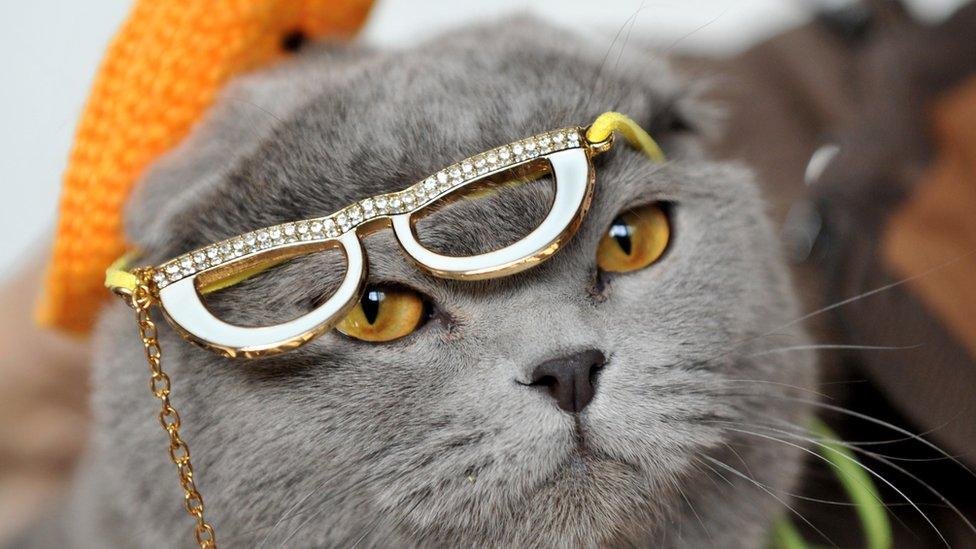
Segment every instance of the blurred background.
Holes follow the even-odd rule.
[[[721,131],[707,135],[709,151],[715,156],[746,161],[757,169],[809,311],[832,308],[815,323],[819,341],[853,341],[903,347],[902,351],[885,355],[848,351],[825,354],[825,392],[837,393],[834,401],[932,437],[954,455],[976,466],[976,411],[971,394],[976,384],[976,272],[972,259],[976,238],[970,207],[976,207],[976,136],[965,129],[976,126],[976,10],[965,0],[674,0],[534,1],[378,0],[359,39],[382,48],[404,47],[458,25],[524,11],[600,40],[610,54],[627,42],[666,51],[684,74],[713,82],[707,98],[726,110]],[[0,320],[0,544],[63,488],[86,437],[84,342],[30,329],[29,308],[39,284],[37,269],[52,235],[61,180],[76,123],[103,51],[131,5],[125,1],[38,0],[0,3],[0,75],[0,174],[4,207],[0,222],[0,294],[5,311]],[[939,462],[912,471],[955,499],[968,514],[973,507],[972,476],[963,481]],[[886,435],[838,420],[840,430],[847,437]],[[889,449],[922,461],[931,457],[915,446]],[[823,476],[812,475],[810,493],[818,493]],[[959,525],[947,519],[943,526],[951,535]],[[903,546],[929,546],[924,536]],[[834,304],[869,294],[849,307]],[[972,546],[964,531],[952,540]],[[923,530],[909,517],[904,528]],[[33,351],[40,344],[53,358]]]

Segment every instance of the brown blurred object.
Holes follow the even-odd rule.
[[[35,516],[37,510],[61,493],[82,450],[88,429],[87,399],[88,395],[88,351],[86,343],[35,326],[31,319],[35,296],[40,287],[41,260],[37,258],[26,270],[5,281],[0,290],[0,301],[4,308],[0,320],[0,447],[0,544]]]
[[[924,176],[912,198],[892,217],[885,240],[885,260],[901,276],[911,276],[923,271],[925,267],[949,262],[961,264],[913,279],[910,283],[914,291],[921,296],[927,307],[936,312],[957,339],[966,346],[971,357],[976,357],[976,77],[971,77],[967,82],[937,104],[934,110],[934,129],[938,147],[938,156],[932,169]]]

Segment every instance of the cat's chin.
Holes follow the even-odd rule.
[[[530,543],[531,538],[546,540],[542,545],[561,546],[580,546],[597,545],[604,546],[627,545],[651,535],[651,531],[661,516],[660,501],[668,496],[653,485],[637,465],[601,453],[584,445],[571,452],[553,475],[537,484],[520,507],[523,514],[516,527],[523,539],[512,539],[514,544]]]
[[[658,482],[636,460],[612,454],[594,444],[587,431],[577,423],[574,433],[574,444],[568,447],[564,446],[565,456],[546,478],[541,479],[524,494],[525,498],[519,506],[524,514],[518,525],[526,539],[512,541],[517,545],[527,542],[535,536],[547,541],[542,545],[563,546],[610,546],[631,545],[640,540],[652,537],[654,529],[663,520],[668,503],[675,495],[671,484]]]
[[[598,485],[611,479],[618,481],[628,477],[634,482],[643,481],[643,475],[638,462],[630,461],[627,457],[613,455],[595,445],[588,429],[583,427],[577,420],[573,433],[573,444],[566,449],[566,456],[550,477],[540,482],[541,487],[551,486],[566,482],[576,482],[585,488],[586,483]]]
[[[670,484],[653,475],[632,456],[623,456],[600,448],[588,429],[562,421],[547,423],[547,434],[521,446],[516,458],[470,474],[463,482],[444,481],[445,488],[415,505],[406,498],[385,512],[396,517],[408,509],[404,523],[426,543],[448,546],[522,546],[561,547],[633,545],[638,540],[650,539],[662,523],[676,496]],[[416,490],[430,486],[430,476],[417,479]]]

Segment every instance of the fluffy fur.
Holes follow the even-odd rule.
[[[699,109],[684,84],[658,59],[634,51],[605,61],[601,47],[535,21],[511,20],[452,34],[403,52],[379,53],[357,49],[313,48],[284,65],[234,83],[200,129],[147,175],[129,209],[128,230],[150,263],[267,224],[326,214],[358,198],[402,187],[462,157],[548,128],[587,123],[603,110],[620,110],[637,119],[663,143],[672,160],[657,166],[622,145],[600,159],[594,207],[574,240],[550,261],[521,275],[480,283],[450,282],[424,275],[405,259],[388,230],[366,237],[372,280],[407,285],[431,297],[435,307],[432,321],[401,341],[370,345],[330,332],[297,352],[259,361],[232,361],[191,346],[164,326],[161,344],[208,512],[223,546],[366,546],[691,546],[760,547],[798,473],[800,450],[731,432],[728,427],[803,421],[808,410],[789,399],[813,383],[813,358],[805,352],[756,354],[769,347],[804,342],[789,281],[749,170],[702,159],[684,127],[697,125]],[[173,469],[168,460],[131,311],[118,302],[101,318],[94,355],[94,436],[61,524],[44,532],[81,547],[173,546],[191,534]],[[337,258],[324,253],[295,260],[216,296],[210,305],[227,319],[251,325],[298,315],[323,296],[342,270]],[[529,186],[436,212],[419,226],[430,246],[446,250],[484,249],[525,233],[544,207],[547,190]],[[659,199],[672,203],[673,240],[664,259],[646,270],[613,276],[597,272],[594,253],[601,235],[620,210]],[[592,347],[608,356],[593,402],[577,417],[564,413],[547,396],[519,384],[539,362]],[[755,479],[762,489],[708,460],[720,461]]]

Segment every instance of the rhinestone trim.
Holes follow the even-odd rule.
[[[256,230],[197,249],[170,260],[154,268],[153,279],[159,288],[187,277],[238,259],[296,243],[324,241],[336,238],[374,219],[416,212],[456,189],[490,174],[506,170],[518,164],[549,153],[586,146],[582,130],[576,127],[550,131],[504,145],[465,159],[423,179],[403,190],[365,198],[328,216],[280,224]]]

